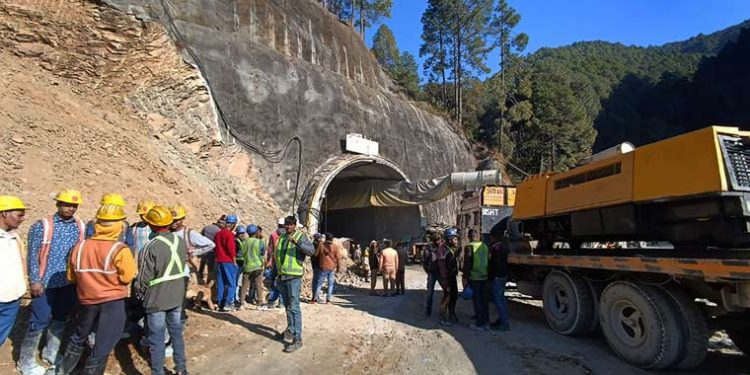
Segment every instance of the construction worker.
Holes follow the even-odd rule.
[[[169,229],[174,219],[170,210],[163,206],[155,206],[144,215],[143,219],[147,222],[154,234],[153,238],[148,242],[142,251],[138,274],[134,286],[136,294],[142,302],[147,318],[152,375],[164,375],[165,343],[165,335],[168,330],[172,343],[176,374],[187,374],[185,347],[181,317],[184,298],[186,290],[185,269],[187,258],[187,245],[185,240]]]
[[[439,277],[438,281],[443,291],[441,302],[441,309],[439,321],[440,324],[449,326],[458,321],[455,310],[458,295],[457,290],[457,286],[458,264],[456,259],[456,255],[458,251],[458,232],[456,228],[448,228],[444,232],[446,242],[439,247],[436,253],[437,257],[436,261],[439,273]]]
[[[187,213],[187,209],[181,204],[177,204],[169,208],[173,216],[173,222],[170,230],[186,241],[186,243],[188,254],[188,259],[191,259],[193,266],[197,268],[196,262],[192,259],[213,251],[215,245],[212,240],[189,228],[185,225],[185,221]]]
[[[20,303],[20,299],[26,292],[24,253],[21,239],[16,230],[24,221],[27,208],[21,200],[14,196],[1,195],[0,200],[0,257],[1,261],[0,266],[0,347],[2,346],[14,326]]]
[[[341,257],[341,246],[333,241],[333,234],[326,232],[324,242],[318,249],[317,257],[320,265],[320,273],[314,293],[314,300],[318,301],[323,282],[327,281],[327,292],[325,301],[320,300],[321,303],[329,303],[331,300],[335,283],[335,274],[341,271],[342,264]]]
[[[378,263],[379,263],[379,269],[383,275],[384,293],[385,296],[392,296],[396,295],[395,283],[396,279],[396,274],[399,264],[398,254],[396,250],[392,248],[392,241],[388,239],[382,239],[384,249],[381,251]]]
[[[370,295],[376,295],[376,290],[375,290],[379,273],[379,245],[377,241],[374,240],[369,243],[368,254],[369,259],[368,260],[369,266],[371,270],[370,281]]]
[[[75,246],[68,261],[67,278],[75,283],[80,305],[76,314],[76,328],[67,345],[64,357],[56,368],[55,375],[69,375],[76,366],[82,354],[85,341],[91,332],[96,332],[95,343],[85,363],[84,374],[103,374],[105,369],[108,356],[120,338],[126,321],[125,299],[128,295],[128,286],[136,275],[136,265],[132,253],[125,243],[119,241],[122,237],[123,232],[127,232],[128,226],[122,224],[126,217],[123,207],[118,204],[109,203],[101,205],[96,215],[93,235]]]
[[[236,292],[236,276],[237,270],[236,259],[236,250],[235,235],[233,231],[238,223],[238,219],[236,215],[231,214],[226,217],[227,226],[221,229],[214,237],[215,246],[216,262],[217,297],[219,305],[219,311],[224,312],[231,312],[235,310],[234,307]]]
[[[464,249],[462,273],[462,278],[464,289],[469,286],[472,292],[472,296],[475,318],[476,322],[469,327],[477,331],[487,331],[489,328],[489,295],[490,297],[488,277],[489,250],[485,244],[479,240],[479,235],[476,229],[471,228],[468,233],[469,243]]]
[[[47,330],[46,344],[42,352],[42,359],[50,365],[57,363],[60,344],[66,320],[76,302],[75,286],[68,281],[66,276],[67,260],[74,246],[84,239],[85,227],[83,221],[75,218],[75,213],[83,201],[80,191],[66,189],[59,192],[54,199],[56,203],[57,212],[49,217],[41,219],[32,225],[29,232],[27,265],[31,296],[31,312],[26,333],[21,348],[17,368],[23,375],[44,375],[45,369],[36,362],[36,351],[42,335]]]
[[[258,234],[258,226],[251,224],[246,229],[248,237],[242,240],[240,244],[239,257],[245,260],[241,271],[242,275],[241,302],[241,309],[246,306],[244,298],[248,295],[251,284],[255,291],[255,302],[259,309],[263,310],[267,308],[261,304],[264,302],[263,284],[263,280],[265,245]]]
[[[509,316],[504,290],[508,275],[508,266],[507,259],[510,248],[510,240],[507,236],[506,231],[499,226],[494,226],[490,233],[492,244],[489,252],[488,271],[488,276],[491,292],[491,300],[496,307],[499,315],[498,320],[490,325],[493,330],[506,331],[510,331]]]
[[[211,280],[215,280],[215,268],[216,256],[214,252],[207,252],[200,257],[200,265],[197,274],[198,282],[206,284]],[[222,215],[215,223],[206,226],[202,229],[201,234],[213,242],[217,233],[223,228],[226,227],[226,215]]]
[[[286,311],[288,327],[277,337],[283,340],[292,340],[291,344],[285,347],[284,351],[288,353],[294,352],[302,347],[302,313],[300,307],[300,298],[302,279],[304,272],[303,264],[306,256],[312,256],[315,250],[311,242],[301,231],[297,230],[297,219],[293,216],[287,216],[284,221],[285,233],[279,237],[274,251],[276,268],[278,276],[278,287],[283,299]]]
[[[313,245],[315,249],[315,253],[311,257],[311,266],[313,274],[311,286],[313,298],[308,302],[315,305],[318,301],[317,299],[319,292],[319,287],[318,286],[321,272],[320,267],[320,262],[319,255],[322,251],[323,246],[326,239],[326,234],[316,233],[313,237]]]
[[[236,253],[235,262],[236,266],[234,298],[235,302],[234,306],[238,309],[243,308],[247,295],[241,296],[242,279],[243,275],[242,270],[244,267],[244,260],[242,257],[241,247],[240,246],[242,242],[249,237],[247,233],[247,227],[243,225],[237,225],[235,229],[235,245]]]
[[[285,233],[284,223],[285,219],[283,217],[278,220],[277,224],[277,228],[269,237],[266,255],[266,267],[272,267],[274,260],[274,255],[273,253],[276,247],[277,242],[279,237]]]
[[[427,292],[426,309],[425,314],[429,317],[432,311],[435,286],[436,283],[439,278],[439,271],[437,265],[437,251],[441,244],[441,237],[438,233],[431,236],[431,243],[425,247],[422,253],[422,259],[421,263],[424,270],[427,275]]]
[[[396,273],[395,284],[396,294],[401,295],[405,295],[405,269],[407,262],[408,257],[406,245],[402,245],[397,247],[398,261],[398,267]]]
[[[109,193],[102,196],[100,203],[100,205],[113,204],[123,207],[123,210],[126,206],[126,203],[124,199],[120,194],[114,193]],[[132,248],[134,244],[132,232],[133,231],[127,230],[130,225],[125,219],[121,222],[125,229],[126,230],[121,231],[121,237],[117,239],[118,241],[126,244],[130,248]],[[93,219],[86,223],[86,231],[85,238],[91,238],[94,234],[94,227],[97,220]]]
[[[139,202],[136,209],[137,213],[141,219],[141,221],[133,224],[131,227],[131,235],[133,243],[131,249],[137,262],[139,254],[143,248],[150,240],[152,232],[147,222],[143,218],[148,211],[156,205],[154,201],[146,199]]]

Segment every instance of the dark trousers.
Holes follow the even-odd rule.
[[[91,352],[90,360],[96,360],[107,357],[119,340],[122,334],[126,319],[125,304],[124,298],[119,300],[110,301],[99,304],[89,305],[80,305],[76,314],[76,327],[74,332],[70,339],[71,344],[82,347],[91,332],[96,332],[96,337],[95,344]]]
[[[406,269],[402,268],[397,270],[396,275],[396,280],[395,284],[396,288],[396,293],[398,294],[402,294],[402,296],[405,292],[405,270]]]
[[[455,309],[458,296],[457,287],[457,281],[455,277],[450,277],[447,279],[440,281],[440,285],[443,290],[441,301],[440,319],[446,321],[457,319]]]
[[[486,326],[489,322],[489,301],[490,293],[489,282],[486,280],[477,281],[473,280],[469,280],[469,285],[473,291],[473,295],[472,297],[474,310],[476,318],[476,326]]]
[[[200,261],[199,268],[197,274],[198,280],[202,280],[204,275],[207,275],[206,282],[207,283],[215,278],[215,268],[216,262],[215,257],[215,253],[212,251],[201,256],[200,257]]]
[[[29,332],[38,332],[47,328],[52,320],[64,323],[75,305],[77,301],[77,297],[75,285],[67,285],[67,286],[56,288],[47,288],[41,296],[32,298],[31,303],[31,315],[29,318]]]
[[[437,283],[438,276],[431,272],[428,272],[427,277],[427,292],[426,311],[426,315],[430,315],[432,310],[433,302],[435,287],[436,281]]]

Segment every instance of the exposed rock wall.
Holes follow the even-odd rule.
[[[394,92],[392,82],[382,71],[373,56],[355,32],[311,0],[247,0],[225,1],[193,0],[106,0],[105,2],[122,10],[135,13],[138,17],[160,19],[167,29],[174,31],[165,11],[173,18],[177,30],[197,56],[204,69],[214,95],[227,118],[229,126],[239,138],[267,149],[280,149],[290,137],[298,136],[303,140],[304,156],[301,182],[298,193],[302,194],[305,183],[318,166],[330,157],[342,153],[340,143],[347,132],[361,133],[380,143],[380,154],[398,164],[412,180],[436,177],[457,171],[474,170],[476,164],[467,141],[444,120],[419,108]],[[296,150],[290,150],[284,161],[277,164],[269,163],[256,155],[255,162],[263,185],[283,208],[290,207],[293,195],[296,167]],[[453,221],[457,197],[425,207],[424,212],[430,220]]]

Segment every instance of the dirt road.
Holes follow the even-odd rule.
[[[264,311],[248,310],[230,314],[190,310],[186,338],[190,372],[194,374],[247,374],[259,372],[267,374],[297,373],[322,374],[554,374],[612,374],[623,375],[648,373],[622,362],[610,351],[602,338],[575,339],[554,334],[547,326],[538,302],[514,298],[509,302],[513,329],[509,332],[475,332],[468,329],[472,309],[469,301],[459,300],[458,312],[461,323],[448,328],[438,325],[435,318],[424,317],[425,285],[424,275],[419,267],[411,266],[407,269],[406,295],[394,297],[370,296],[364,285],[338,287],[331,305],[312,305],[303,303],[304,331],[304,348],[293,354],[282,353],[283,345],[272,337],[287,326],[283,309]],[[731,351],[724,353],[715,349],[701,367],[689,372],[675,372],[666,374],[739,374],[750,372],[750,358]],[[134,349],[133,342],[122,341],[110,361],[107,374],[149,374],[147,363]],[[12,344],[6,343],[0,351],[0,374],[14,373],[10,347],[16,356],[24,323],[13,331]],[[436,309],[441,292],[436,292]]]

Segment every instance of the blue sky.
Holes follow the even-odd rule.
[[[510,4],[521,14],[522,20],[517,30],[525,32],[529,35],[530,41],[526,52],[533,52],[540,48],[567,45],[577,41],[601,40],[639,46],[658,45],[673,41],[683,40],[700,33],[707,34],[741,22],[750,17],[750,0],[579,0],[575,1],[555,0],[509,0]],[[422,31],[421,16],[426,7],[427,0],[393,0],[392,17],[383,21],[394,31],[399,48],[410,52],[416,57],[421,67],[422,58],[418,57]],[[494,72],[498,70],[497,56],[494,52],[488,60],[488,65]],[[368,46],[372,46],[372,37],[377,29],[377,25],[367,31]]]

